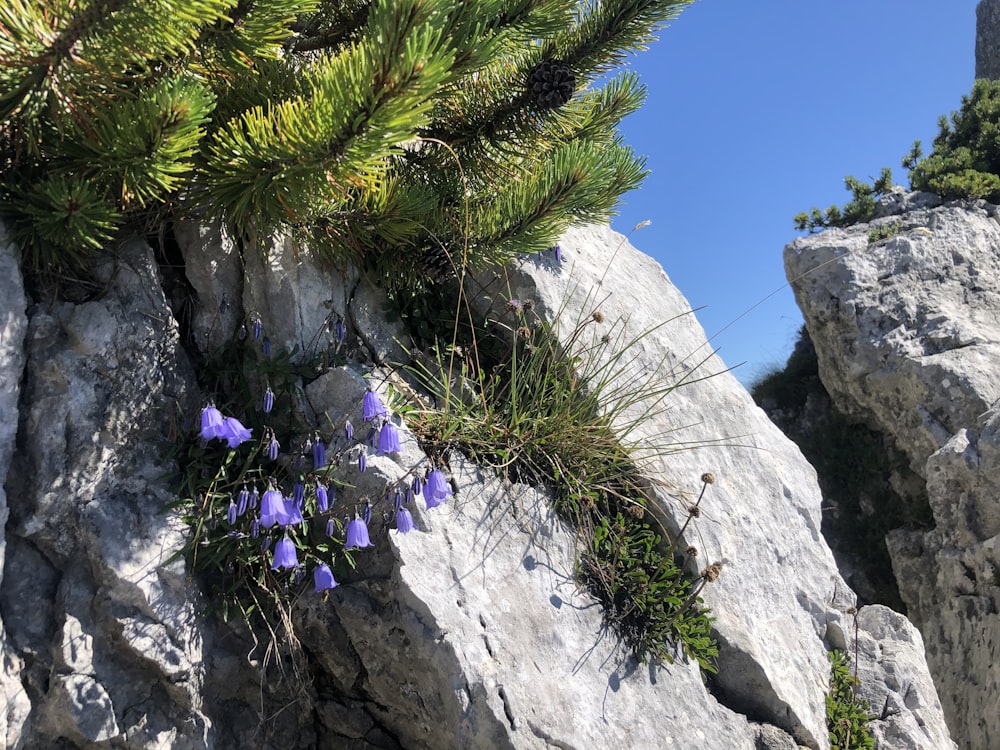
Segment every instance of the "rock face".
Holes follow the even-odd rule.
[[[898,228],[897,236],[870,244],[867,225],[801,238],[785,248],[786,268],[818,355],[821,379],[840,409],[890,437],[904,451],[914,472],[923,479],[933,515],[933,530],[901,530],[890,535],[888,545],[901,595],[925,640],[928,658],[951,730],[961,747],[982,748],[1000,745],[1000,718],[988,706],[995,701],[998,685],[997,555],[995,551],[1000,527],[995,412],[999,391],[995,367],[1000,358],[1000,234],[995,207],[981,202],[930,206],[918,196],[910,196],[899,212],[876,221]]]
[[[917,634],[878,606],[847,613],[854,601],[819,533],[820,496],[812,469],[711,354],[701,328],[660,267],[606,227],[576,228],[563,239],[564,263],[547,256],[527,259],[506,272],[468,279],[471,296],[499,318],[510,298],[531,299],[544,320],[561,311],[564,336],[599,306],[606,322],[593,324],[594,343],[636,339],[617,378],[655,394],[658,384],[670,388],[659,409],[637,402],[621,418],[654,412],[627,435],[639,446],[660,445],[642,462],[664,523],[677,532],[707,470],[717,477],[685,537],[704,561],[722,563],[722,576],[704,591],[720,641],[719,675],[706,682],[693,664],[640,665],[622,651],[593,599],[575,583],[578,537],[552,514],[544,489],[506,483],[454,453],[448,463],[458,494],[434,510],[413,509],[418,530],[403,537],[373,517],[374,549],[358,551],[358,568],[323,597],[306,591],[290,610],[298,641],[269,650],[266,638],[215,618],[179,559],[186,529],[175,515],[160,511],[172,497],[164,482],[169,442],[195,418],[202,401],[191,361],[259,316],[274,346],[336,351],[346,362],[301,385],[296,408],[321,426],[361,421],[360,402],[366,387],[394,376],[381,364],[400,355],[401,331],[382,316],[380,293],[352,272],[326,271],[289,243],[277,242],[268,258],[247,259],[210,228],[189,227],[178,233],[186,278],[165,276],[149,247],[136,240],[122,249],[118,266],[103,268],[104,291],[86,303],[23,301],[11,247],[0,253],[5,265],[0,370],[17,388],[0,393],[0,471],[10,508],[0,545],[4,709],[0,716],[8,747],[238,748],[521,748],[584,747],[827,748],[824,701],[829,679],[828,648],[856,649],[865,698],[887,709],[873,727],[884,748],[948,748],[950,743]],[[429,461],[399,418],[402,451],[371,457],[365,474],[345,466],[351,486],[336,501],[350,510]],[[331,341],[330,321],[342,317],[350,331],[343,349]]]
[[[1000,3],[995,0],[980,0],[976,10],[977,16],[977,23],[975,53],[976,59],[975,74],[976,78],[983,78],[996,79],[1000,78]]]

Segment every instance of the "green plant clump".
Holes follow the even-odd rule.
[[[320,0],[7,0],[0,9],[0,204],[29,265],[52,272],[81,272],[126,224],[150,231],[179,216],[222,220],[243,247],[261,247],[260,238],[275,231],[293,233],[336,261],[348,258],[375,272],[388,285],[404,286],[453,273],[467,262],[484,262],[548,248],[570,223],[607,219],[622,194],[640,185],[645,165],[616,133],[619,120],[639,107],[645,92],[634,73],[617,71],[628,53],[646,48],[658,25],[674,17],[690,0],[609,0],[597,4],[563,0],[379,0],[375,2]]]
[[[896,221],[884,224],[871,228],[868,233],[868,239],[869,243],[876,243],[886,239],[889,239],[898,235],[902,226],[901,222]]]
[[[579,577],[602,604],[606,620],[638,658],[672,661],[672,648],[679,646],[705,670],[714,672],[717,646],[711,636],[712,619],[699,594],[703,586],[717,579],[721,565],[707,565],[693,581],[683,568],[697,556],[696,548],[676,549],[682,532],[670,537],[647,508],[647,494],[633,455],[618,437],[614,417],[644,398],[656,405],[672,388],[617,387],[631,343],[605,334],[588,342],[584,334],[605,320],[599,310],[576,326],[565,345],[560,345],[556,326],[531,320],[531,303],[512,299],[509,306],[516,321],[505,355],[496,361],[480,362],[478,354],[491,348],[483,343],[442,356],[434,363],[413,368],[418,381],[437,398],[438,408],[413,414],[411,425],[432,453],[458,449],[516,481],[551,486],[556,510],[576,527],[580,536]],[[602,363],[597,354],[605,350],[617,352]],[[705,485],[715,480],[705,474]],[[698,515],[697,502],[690,515]]]
[[[848,656],[837,650],[833,650],[829,654],[832,666],[831,689],[826,699],[827,726],[830,731],[831,750],[874,750],[874,740],[868,728],[870,720],[868,703],[857,698],[855,692],[857,680],[850,672]]]

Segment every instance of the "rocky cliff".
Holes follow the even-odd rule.
[[[898,529],[886,539],[895,575],[910,617],[923,633],[931,668],[953,736],[962,748],[988,748],[1000,745],[1000,719],[994,710],[1000,682],[997,654],[1000,618],[997,613],[1000,528],[1000,478],[997,405],[1000,394],[996,373],[1000,355],[1000,235],[996,207],[983,202],[942,202],[934,196],[896,192],[881,208],[881,216],[870,225],[828,231],[792,242],[785,250],[786,269],[818,356],[820,378],[839,409],[884,435],[904,453],[930,503],[934,521],[927,527]],[[888,230],[889,238],[871,242],[869,232],[873,226]]]
[[[975,73],[976,78],[983,78],[996,79],[1000,78],[1000,35],[1000,3],[995,0],[980,0],[976,10],[977,14],[977,25],[975,51],[976,60]]]
[[[498,315],[509,299],[532,300],[541,318],[581,319],[599,306],[607,333],[639,338],[622,379],[678,385],[637,438],[668,435],[671,446],[643,463],[661,519],[675,531],[684,523],[703,472],[714,473],[699,521],[685,532],[702,560],[722,563],[722,575],[704,591],[719,645],[718,675],[707,678],[681,656],[672,664],[638,664],[607,629],[597,603],[576,583],[577,536],[552,513],[545,488],[511,484],[456,454],[448,460],[456,497],[431,511],[414,510],[417,534],[377,533],[375,548],[359,551],[356,572],[323,597],[304,590],[291,611],[297,640],[268,648],[268,636],[220,619],[178,558],[188,530],[167,505],[166,450],[203,404],[193,366],[199,352],[237,334],[251,312],[259,315],[274,347],[311,347],[334,310],[346,319],[349,361],[301,380],[299,408],[318,421],[360,420],[360,403],[371,372],[388,377],[406,332],[384,318],[382,294],[352,270],[322,268],[289,242],[275,242],[266,256],[246,259],[212,227],[179,227],[176,252],[168,256],[139,240],[128,241],[95,275],[100,285],[70,302],[22,284],[17,248],[0,237],[0,487],[0,648],[0,732],[10,748],[582,748],[586,747],[827,748],[824,699],[830,681],[829,648],[856,653],[861,695],[872,705],[881,749],[951,747],[916,629],[884,606],[853,608],[855,600],[819,532],[822,501],[812,469],[713,355],[688,305],[656,264],[604,226],[575,229],[563,238],[561,263],[549,254],[468,281],[477,305]],[[372,458],[346,506],[429,461],[403,424],[401,451]],[[986,438],[967,429],[939,465],[967,467],[967,516],[984,505],[971,455],[989,461]],[[914,586],[931,586],[932,542],[907,537],[927,550],[905,558],[924,572]],[[954,600],[975,610],[985,599]]]

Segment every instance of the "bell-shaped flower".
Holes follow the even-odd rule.
[[[332,517],[328,519],[325,531],[327,537],[333,537],[335,533],[336,529],[336,525],[334,520]]]
[[[324,563],[316,567],[314,571],[314,579],[315,591],[319,593],[325,590],[334,588],[340,585],[335,580],[332,572],[328,565]]]
[[[412,515],[408,509],[404,507],[400,507],[396,513],[396,528],[399,533],[404,534],[412,531],[415,527],[413,520]]]
[[[269,459],[273,461],[277,459],[280,446],[273,432],[272,433],[267,448],[268,455]]]
[[[423,490],[423,494],[428,509],[432,508],[446,501],[453,493],[449,483],[440,470],[435,469],[428,476]]]
[[[401,449],[397,428],[392,422],[387,420],[384,423],[379,433],[378,444],[378,453],[384,453],[399,452]]]
[[[264,337],[261,343],[261,350],[264,357],[270,357],[272,349],[271,342],[268,337]]]
[[[359,472],[364,473],[367,467],[367,463],[366,454],[364,450],[360,450],[358,458],[358,468]]]
[[[318,512],[323,513],[329,509],[329,501],[328,492],[326,486],[322,484],[317,484],[315,492],[317,501],[317,508]]]
[[[313,458],[314,468],[317,469],[321,468],[326,465],[326,448],[321,438],[317,435],[314,443],[313,444]]]
[[[264,413],[269,413],[272,411],[274,403],[274,394],[269,385],[268,385],[265,391],[263,399],[263,409]]]
[[[377,417],[388,418],[388,411],[377,393],[371,390],[367,390],[363,398],[363,420],[366,422],[374,420]]]
[[[233,417],[225,417],[222,429],[218,437],[227,441],[228,447],[232,449],[238,447],[241,443],[250,439],[252,431],[243,426],[241,422]]]
[[[203,440],[210,440],[216,438],[226,439],[222,432],[224,427],[224,417],[220,411],[210,404],[202,409],[201,416],[201,427],[199,435]]]
[[[338,319],[335,325],[335,336],[338,344],[343,342],[346,337],[346,327],[343,319],[339,318]]]
[[[301,507],[304,499],[305,489],[304,483],[300,480],[295,483],[293,487],[293,499],[296,506]]]
[[[260,523],[264,528],[269,528],[277,524],[282,525],[286,525],[287,514],[284,499],[280,492],[273,488],[266,491],[261,499],[260,508]]]
[[[411,488],[413,495],[420,495],[423,488],[423,484],[419,476],[414,476],[411,484]]]
[[[284,498],[283,502],[284,508],[284,512],[282,518],[278,520],[281,525],[286,526],[300,524],[304,522],[300,504],[293,498]]]
[[[281,568],[286,569],[293,569],[299,566],[297,559],[295,544],[286,536],[276,544],[273,555],[272,570]]]
[[[246,511],[248,507],[250,498],[250,492],[245,484],[237,495],[237,516],[242,516]]]
[[[227,510],[227,521],[230,526],[235,525],[237,518],[238,512],[237,503],[233,500],[231,498]]]
[[[344,428],[346,440],[349,442],[353,441],[354,435],[354,430],[353,426],[349,420],[345,422],[345,426]]]
[[[255,316],[252,321],[252,333],[254,340],[258,340],[261,338],[262,330],[262,322],[259,316]]]
[[[345,545],[345,549],[364,548],[374,546],[370,541],[369,534],[366,522],[360,518],[356,517],[348,523]]]

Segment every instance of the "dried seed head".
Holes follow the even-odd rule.
[[[702,578],[708,583],[714,583],[719,577],[722,570],[722,563],[713,563],[705,568],[701,573]]]
[[[631,502],[626,507],[627,512],[632,516],[640,519],[644,516],[645,512],[644,507],[640,503],[636,502]]]
[[[523,302],[523,306],[525,310],[532,310],[535,305],[535,301],[532,299],[528,299]]]
[[[592,318],[594,322],[599,323],[603,323],[605,319],[604,313],[600,310],[595,310],[592,314]]]
[[[523,338],[528,339],[531,337],[531,331],[527,326],[522,326],[517,329],[517,334]]]
[[[695,518],[699,518],[701,513],[701,509],[696,505],[691,505],[687,508],[689,515]]]
[[[702,570],[702,577],[705,583],[713,583],[717,581],[721,573],[721,565],[717,564],[713,564]]]
[[[701,477],[701,481],[705,484],[714,484],[715,480],[713,473],[705,472]]]
[[[697,557],[698,553],[698,549],[693,545],[689,545],[685,551],[687,556],[692,558]]]

